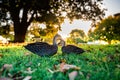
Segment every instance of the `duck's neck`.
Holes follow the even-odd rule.
[[[61,45],[62,47],[65,46],[65,41],[63,40],[61,40]]]
[[[58,40],[61,36],[58,34],[56,34],[53,39],[53,45],[56,46],[57,46],[57,38]]]
[[[56,46],[57,46],[57,39],[54,37],[53,41],[53,45]]]

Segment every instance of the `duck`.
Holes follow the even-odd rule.
[[[85,50],[81,48],[74,45],[66,45],[65,41],[61,38],[61,40],[59,44],[60,45],[63,47],[61,49],[63,54],[72,54],[70,53],[77,54],[81,54],[85,52]]]
[[[47,43],[48,42],[36,42],[28,44],[24,46],[25,48],[33,53],[34,53],[40,56],[52,56],[57,53],[58,47],[57,40],[58,40],[62,37],[58,34],[56,34],[53,39],[53,44],[52,45]]]

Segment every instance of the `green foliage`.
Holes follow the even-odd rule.
[[[70,32],[70,36],[71,37],[67,38],[67,40],[69,43],[72,42],[77,44],[83,42],[85,42],[86,35],[83,30],[75,29]]]
[[[41,23],[37,22],[33,22],[28,32],[27,31],[28,36],[31,35],[35,36],[31,38],[38,38],[43,40],[41,41],[46,41],[51,42],[53,37],[54,37],[54,35],[58,32],[59,28],[57,25],[55,28],[55,25],[51,23],[47,24],[44,24],[44,26],[42,25],[38,25]]]
[[[7,35],[8,35],[10,30],[9,28],[11,27],[8,25],[7,25],[5,26],[0,27],[0,35],[4,35],[2,34]]]
[[[71,37],[75,37],[82,38],[82,39],[86,36],[83,30],[75,29],[71,31],[70,34]]]
[[[40,32],[39,32],[41,36],[45,36],[48,37],[55,36],[53,35],[57,33],[59,29],[54,27],[54,25],[49,25],[51,24],[45,26],[47,27],[44,29],[40,29]]]
[[[68,18],[72,21],[74,19],[79,19],[90,20],[94,21],[99,19],[103,17],[105,13],[104,14],[105,9],[103,9],[100,7],[102,4],[102,0],[88,1],[90,0],[1,0],[0,7],[0,19],[4,17],[1,17],[1,14],[4,14],[9,13],[12,21],[14,22],[14,31],[15,35],[14,36],[15,42],[24,42],[25,36],[25,35],[27,31],[28,26],[35,20],[40,22],[43,23],[50,24],[48,23],[53,24],[60,25],[64,20],[64,18]],[[66,16],[65,17],[63,16],[62,15],[63,12],[66,12]],[[1,10],[4,9],[4,10],[2,13]],[[7,18],[5,14],[5,16],[4,18]],[[20,15],[21,12],[21,17]],[[29,17],[27,16],[30,15]]]
[[[9,46],[5,47],[5,46],[0,47],[0,67],[1,69],[4,64],[12,64],[13,66],[13,68],[11,70],[7,71],[3,71],[0,75],[2,77],[6,77],[10,76],[8,74],[19,76],[24,77],[28,76],[32,76],[32,80],[40,79],[41,80],[69,80],[68,77],[68,73],[70,72],[64,73],[61,72],[51,73],[47,70],[49,69],[53,69],[54,65],[56,65],[60,63],[59,60],[61,59],[65,59],[68,64],[72,64],[77,66],[80,67],[80,70],[78,70],[79,73],[75,80],[88,80],[86,79],[95,80],[119,80],[120,78],[120,63],[119,65],[120,59],[120,45],[82,45],[80,46],[85,49],[87,52],[84,53],[79,55],[73,54],[68,54],[62,55],[62,54],[59,47],[59,49],[58,53],[56,55],[49,57],[40,57],[34,54],[26,55],[24,54],[29,53],[27,50],[20,46],[13,47]],[[28,68],[31,68],[32,73],[26,73],[26,72]],[[22,72],[19,74],[15,74],[19,72]]]
[[[108,41],[110,44],[111,42],[111,40],[120,40],[120,35],[119,37],[120,33],[119,34],[120,30],[120,22],[119,24],[120,20],[120,16],[115,17],[117,16],[112,17],[114,16],[109,16],[109,17],[102,20],[101,22],[97,23],[96,27],[95,27],[94,31],[89,31],[89,35],[88,33],[89,36],[95,38],[93,39],[98,39]]]

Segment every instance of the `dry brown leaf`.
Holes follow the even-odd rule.
[[[9,78],[11,78],[13,80],[23,80],[24,76],[22,76],[22,72],[20,71],[17,72],[13,74],[8,73]]]
[[[29,52],[25,52],[24,55],[27,56],[31,55],[31,53]]]
[[[6,70],[11,70],[9,69],[13,68],[12,64],[4,64],[1,69],[1,71]]]
[[[61,72],[65,72],[65,68],[64,67],[66,63],[64,62],[63,61],[60,65],[59,69]]]
[[[74,65],[67,64],[64,62],[61,63],[57,65],[54,65],[53,69],[54,68],[53,72],[52,70],[48,69],[48,71],[52,73],[57,72],[61,71],[59,72],[65,72],[70,69],[77,70],[81,69],[80,68]]]
[[[26,73],[31,74],[36,71],[36,69],[32,70],[31,67],[29,67],[26,69],[27,70],[23,72]]]
[[[12,64],[4,64],[3,68],[7,69],[11,69],[13,67]]]
[[[72,71],[74,72],[69,73],[69,80],[75,80],[75,79],[78,74],[78,72],[76,71]]]
[[[33,76],[27,76],[22,80],[30,80],[32,77]]]
[[[0,80],[13,80],[11,78],[7,78],[3,77],[4,78],[0,78]]]
[[[71,69],[79,70],[80,68],[74,65],[67,64],[64,62],[63,61],[60,65],[60,69],[58,69],[62,72],[66,72],[64,71]]]
[[[18,77],[12,78],[12,80],[23,80],[23,78],[25,77],[22,76]]]
[[[78,74],[77,70],[81,69],[75,65],[66,64],[66,62],[67,61],[63,60],[59,63],[61,64],[55,65],[53,66],[53,70],[49,69],[48,70],[49,72],[53,74],[57,72],[62,72],[63,73],[70,72],[68,71],[72,69],[73,72],[66,74],[67,75],[68,75],[70,80],[74,80],[75,78]]]

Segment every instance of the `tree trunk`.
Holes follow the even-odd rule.
[[[26,24],[28,23],[24,22],[23,24],[22,20],[21,22],[19,17],[20,9],[16,8],[14,8],[14,4],[12,9],[11,7],[11,11],[9,12],[11,12],[11,16],[14,23],[14,41],[12,41],[16,43],[20,43],[24,42],[27,29]],[[24,18],[23,17],[23,19],[24,19]]]
[[[17,7],[14,6],[14,4],[16,3],[12,4],[12,2],[11,3],[11,5],[13,5],[13,7],[12,7],[10,13],[11,11],[11,16],[14,23],[14,35],[15,33],[14,38],[14,42],[16,42],[21,43],[25,41],[25,37],[27,30],[28,26],[29,26],[33,19],[34,14],[33,13],[30,19],[28,23],[27,21],[27,17],[28,18],[27,14],[29,9],[30,8],[26,7],[23,9],[23,13],[20,19],[19,13],[20,15],[20,12],[21,8]],[[14,2],[13,0],[10,1],[13,1]]]
[[[21,24],[14,24],[14,34],[15,32],[14,39],[15,44],[16,42],[21,43],[25,41],[25,37],[28,26],[25,25],[25,24],[19,23]]]

